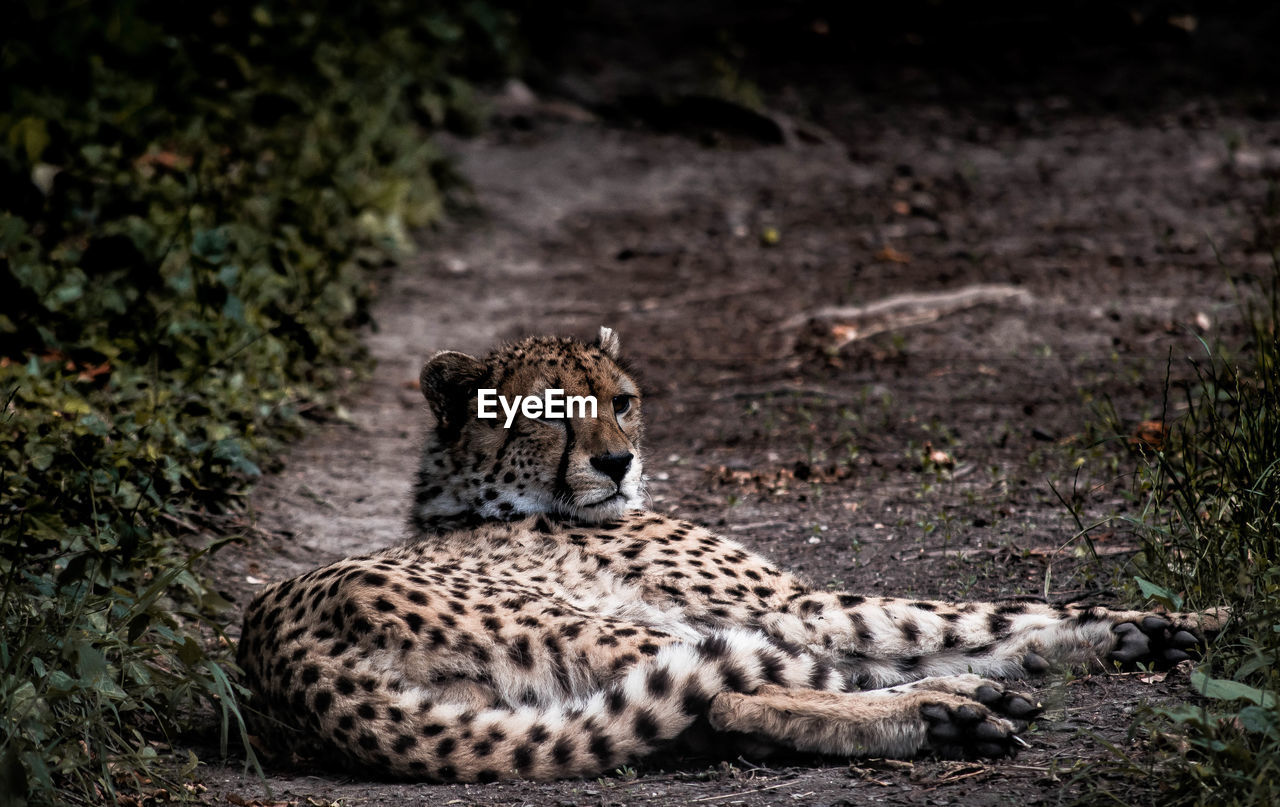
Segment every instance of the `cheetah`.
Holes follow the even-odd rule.
[[[839,756],[911,757],[925,752],[965,758],[1010,755],[1041,705],[999,681],[1044,671],[1049,665],[1168,664],[1184,659],[1226,618],[1220,614],[1152,613],[1034,602],[964,603],[873,597],[819,588],[722,535],[643,508],[641,390],[620,358],[619,337],[606,327],[592,343],[537,336],[497,349],[481,360],[455,351],[435,354],[420,373],[430,418],[413,494],[410,543],[340,561],[264,588],[247,609],[238,654],[262,738],[383,776],[443,782],[594,776],[696,737],[755,739],[772,746]],[[594,417],[516,418],[510,427],[477,417],[477,391],[485,387],[512,398],[554,388],[602,402]]]

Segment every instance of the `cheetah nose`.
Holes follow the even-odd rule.
[[[629,451],[603,454],[591,457],[590,462],[593,467],[613,480],[616,484],[620,484],[630,466],[633,456]]]

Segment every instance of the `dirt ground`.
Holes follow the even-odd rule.
[[[423,256],[386,277],[368,343],[377,369],[349,403],[349,419],[315,430],[258,489],[252,503],[263,540],[225,552],[217,566],[227,593],[241,608],[260,584],[401,540],[423,404],[415,384],[420,363],[439,348],[475,351],[530,332],[590,336],[602,323],[617,329],[644,386],[651,507],[714,527],[824,584],[882,595],[947,598],[1036,595],[1107,602],[1133,546],[1105,525],[1093,533],[1103,561],[1083,558],[1074,521],[1053,486],[1089,520],[1128,507],[1124,440],[1100,446],[1087,426],[1099,404],[1111,405],[1127,429],[1161,414],[1166,365],[1180,378],[1198,339],[1231,329],[1236,293],[1225,278],[1270,272],[1259,215],[1280,174],[1280,126],[1201,96],[1138,111],[1080,109],[1069,96],[1034,96],[1008,101],[1001,114],[924,96],[888,97],[821,83],[798,89],[781,80],[765,90],[772,108],[815,127],[789,144],[767,144],[714,121],[663,132],[644,119],[589,116],[580,107],[503,94],[498,125],[477,139],[445,141],[474,187],[476,210],[428,237]],[[258,799],[344,805],[634,805],[1051,804],[1104,798],[1076,777],[1111,757],[1108,743],[1141,757],[1146,747],[1127,736],[1135,708],[1191,695],[1184,670],[1167,676],[1056,674],[1029,684],[1050,707],[1015,760],[979,764],[926,759],[903,763],[798,757],[763,760],[654,759],[595,781],[444,786],[371,782],[310,768],[272,769],[265,783],[233,762],[199,769],[210,804]],[[1159,781],[1137,778],[1107,780],[1124,800],[1159,800]],[[814,121],[812,96],[822,95],[821,121]]]

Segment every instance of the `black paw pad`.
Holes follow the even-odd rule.
[[[1167,620],[1161,617],[1155,616],[1147,616],[1142,619],[1141,624],[1141,628],[1145,634],[1158,634],[1167,631],[1171,628],[1171,623]]]
[[[1146,634],[1135,623],[1122,623],[1112,628],[1117,640],[1110,654],[1111,658],[1124,664],[1134,664],[1148,659],[1150,654],[1150,642]]]

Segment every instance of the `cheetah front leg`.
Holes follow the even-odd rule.
[[[897,688],[854,693],[843,693],[767,685],[750,694],[734,692],[721,693],[713,699],[709,713],[710,724],[719,731],[739,732],[804,751],[850,756],[912,757],[928,750],[946,757],[1000,757],[1010,755],[1021,742],[1015,733],[1041,710],[1029,697],[1006,691],[1001,684],[971,675],[923,680]]]
[[[1110,663],[1167,665],[1190,657],[1208,635],[1222,628],[1227,611],[1199,613],[1157,613],[1074,606],[1060,607],[1035,602],[953,604],[931,601],[863,597],[835,592],[807,592],[789,598],[783,608],[762,618],[767,632],[848,663],[861,687],[883,687],[928,676],[942,676],[968,672],[998,677],[1014,677],[1043,672],[1054,664],[1098,668]]]
[[[675,596],[689,616],[719,627],[745,625],[818,655],[854,674],[853,682],[864,688],[888,686],[929,676],[944,676],[970,672],[995,677],[1016,677],[1044,671],[1053,664],[1098,668],[1112,663],[1169,665],[1191,656],[1208,636],[1221,629],[1228,615],[1225,609],[1201,613],[1159,613],[1026,602],[956,604],[936,601],[867,597],[843,592],[820,590],[727,539],[690,525],[680,525],[673,533],[702,582],[685,590],[676,590],[665,581],[665,553],[680,552],[673,546],[635,550],[654,553],[649,573],[650,596],[659,600]]]

